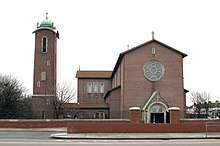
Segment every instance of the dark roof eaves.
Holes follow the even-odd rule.
[[[55,33],[56,33],[56,30],[53,29],[48,27],[42,27],[38,28],[34,31],[31,33],[35,33],[40,30],[49,30]]]
[[[112,91],[117,89],[121,87],[120,85],[116,87],[111,89],[112,90],[108,90],[104,96],[104,99],[107,98],[107,97]]]
[[[174,49],[174,48],[167,45],[159,41],[154,39],[155,41],[156,42],[174,51],[175,52],[176,52],[182,55],[183,58],[187,56],[188,56],[188,55],[178,50]]]
[[[75,78],[82,79],[111,79],[111,77],[77,77]]]

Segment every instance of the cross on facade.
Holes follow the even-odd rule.
[[[152,39],[154,39],[154,31],[152,31]]]

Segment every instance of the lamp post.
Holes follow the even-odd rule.
[[[77,112],[75,113],[77,113],[75,117],[77,120],[79,116],[79,102],[77,102]]]

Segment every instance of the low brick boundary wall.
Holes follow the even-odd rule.
[[[205,132],[206,130],[206,122],[208,122],[208,132],[220,132],[220,120],[184,120],[180,120],[180,123],[167,124],[159,123],[152,124],[138,123],[131,123],[130,119],[126,120],[122,120],[118,119],[114,120],[109,119],[103,120],[72,120],[65,119],[61,120],[0,120],[0,128],[60,128],[67,127],[67,132],[70,133],[168,133],[166,132],[172,133],[181,132],[179,133],[201,132]]]
[[[95,120],[91,119],[90,120],[86,119],[44,119],[35,119],[31,120],[25,119],[16,119],[14,120],[0,120],[0,128],[60,128],[67,127],[67,123],[72,124],[84,124],[82,125],[91,124],[99,124],[97,125],[106,124],[119,124],[130,123],[130,120],[112,119]]]
[[[183,120],[179,119],[179,117],[180,109],[176,107],[169,108],[170,114],[170,123],[147,123],[149,124],[144,123],[140,123],[140,119],[141,117],[140,113],[140,108],[136,107],[133,107],[129,109],[130,116],[130,120],[124,121],[126,120],[116,121],[110,121],[112,120],[104,121],[102,120],[93,122],[89,121],[79,122],[68,122],[67,125],[67,132],[70,133],[183,133],[202,132],[206,132],[206,130],[210,132],[220,132],[220,125],[220,120],[207,120],[209,119],[201,120]],[[208,122],[219,122],[217,125],[211,127],[211,124],[208,128],[206,124]]]
[[[204,124],[196,124],[198,123],[192,124],[180,124],[182,123],[176,124],[158,124],[160,123],[154,124],[143,124],[145,123],[139,124],[119,123],[118,124],[112,123],[106,124],[108,123],[97,124],[99,123],[67,123],[67,132],[70,133],[186,133],[201,132],[205,132],[206,130],[206,125]],[[220,127],[217,127],[209,129],[209,132],[220,132]]]
[[[220,119],[180,119],[180,123],[184,123],[189,124],[193,123],[196,124],[206,124],[204,123],[209,122],[220,123]]]
[[[220,132],[220,120],[209,120],[207,119],[203,120],[199,119],[189,120],[184,119],[179,119],[179,112],[180,114],[179,108],[175,107],[169,108],[170,114],[170,123],[152,123],[148,124],[144,123],[140,123],[141,116],[141,112],[139,107],[133,107],[129,109],[130,119],[100,119],[101,120],[96,119],[92,120],[80,119],[76,120],[72,119],[44,120],[40,119],[32,120],[0,120],[0,128],[56,128],[67,127],[67,132],[70,133],[177,133],[204,132],[208,131],[209,132]],[[211,123],[207,127],[207,122]]]
[[[56,128],[67,127],[67,122],[69,121],[65,120],[22,120],[18,119],[20,120],[0,120],[0,128]]]
[[[67,132],[70,133],[168,133],[185,133],[206,132],[206,130],[209,132],[220,132],[220,119],[212,119],[214,120],[206,119],[178,119],[179,122],[167,123],[148,123],[148,124],[126,120],[117,121],[113,121],[109,120],[105,121],[101,120],[97,121],[87,121],[85,120],[81,122],[68,122],[67,125]],[[205,125],[208,123],[208,126]]]

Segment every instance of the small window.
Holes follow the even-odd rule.
[[[46,72],[41,72],[41,81],[46,81]]]
[[[95,82],[93,84],[93,93],[98,93],[98,84],[99,83]]]
[[[40,81],[37,81],[37,87],[40,87]]]
[[[106,119],[106,114],[103,112],[97,112],[93,114],[93,119]]]
[[[50,66],[50,60],[47,60],[47,66]]]
[[[41,49],[42,53],[47,53],[48,44],[48,40],[47,37],[44,36],[42,39],[41,45]]]
[[[104,83],[100,83],[100,93],[104,93]]]
[[[87,93],[92,93],[92,84],[93,83],[89,82],[87,84]]]
[[[50,99],[46,99],[46,103],[47,105],[50,104]]]

